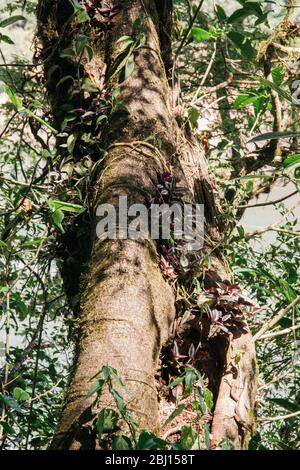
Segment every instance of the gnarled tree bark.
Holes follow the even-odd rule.
[[[119,87],[121,92],[118,98],[129,111],[115,110],[106,134],[101,139],[106,151],[93,185],[93,205],[90,225],[84,226],[84,218],[76,234],[66,235],[63,241],[67,253],[73,252],[72,256],[64,256],[63,275],[67,293],[75,305],[74,298],[80,298],[75,308],[78,326],[76,354],[61,418],[51,448],[92,449],[98,446],[96,436],[91,430],[90,424],[100,408],[111,406],[111,397],[105,393],[95,405],[92,398],[85,399],[93,378],[103,365],[109,365],[116,368],[128,388],[126,403],[142,428],[159,432],[157,394],[154,377],[161,348],[167,342],[175,316],[175,296],[159,269],[155,244],[150,239],[143,242],[131,240],[113,240],[102,242],[96,237],[96,209],[99,204],[110,203],[116,206],[120,195],[128,195],[128,204],[139,203],[147,204],[157,183],[157,174],[169,170],[189,186],[192,194],[205,204],[211,225],[215,224],[214,233],[219,238],[219,228],[215,222],[215,205],[204,160],[200,153],[189,160],[193,144],[187,144],[186,137],[176,122],[169,99],[171,92],[167,75],[170,68],[170,31],[172,1],[154,2],[150,0],[111,1],[114,8],[110,19],[95,10],[88,26],[78,25],[69,0],[40,0],[38,12],[38,35],[42,44],[41,54],[45,64],[45,74],[56,125],[58,129],[66,116],[66,103],[79,108],[80,98],[74,91],[74,82],[67,81],[57,88],[57,84],[63,76],[72,75],[75,81],[79,71],[81,77],[89,77],[102,95]],[[222,357],[223,369],[212,427],[213,443],[217,447],[222,439],[227,437],[240,446],[243,439],[243,426],[249,429],[255,394],[255,354],[250,334],[241,333],[238,337],[220,341],[217,353]],[[123,36],[136,36],[133,27],[137,19],[141,19],[146,40],[134,53],[134,69],[132,74],[118,86],[123,57],[118,39]],[[93,50],[93,58],[89,61],[83,54],[79,64],[60,55],[63,49],[74,47],[77,33],[84,31],[89,37],[89,44]],[[200,172],[196,175],[190,171],[196,157]],[[234,350],[240,350],[240,362],[234,363]],[[102,156],[94,149],[92,157],[96,162]],[[80,158],[80,149],[74,148],[75,158]]]

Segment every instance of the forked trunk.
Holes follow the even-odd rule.
[[[126,384],[129,393],[124,398],[141,428],[159,432],[157,392],[154,379],[161,347],[167,342],[175,316],[175,296],[159,268],[156,247],[153,241],[113,240],[102,242],[96,237],[96,209],[99,204],[109,203],[117,206],[119,196],[128,195],[128,205],[136,203],[149,204],[157,183],[157,175],[166,171],[173,173],[186,185],[186,179],[193,187],[193,177],[189,173],[188,144],[174,117],[170,103],[171,92],[167,77],[170,56],[169,29],[171,21],[171,2],[156,2],[149,0],[131,0],[113,3],[108,14],[97,7],[90,11],[91,22],[78,24],[76,15],[71,19],[73,8],[68,0],[40,0],[38,33],[42,43],[42,57],[45,61],[45,73],[56,126],[60,126],[66,116],[66,103],[78,108],[89,101],[95,106],[95,93],[87,91],[76,94],[76,79],[82,84],[85,77],[97,89],[99,101],[118,87],[121,91],[116,100],[123,105],[113,107],[110,122],[106,134],[101,136],[101,146],[105,146],[106,154],[97,154],[97,145],[92,149],[92,161],[102,160],[92,186],[93,202],[90,228],[82,226],[75,237],[65,236],[64,243],[74,245],[79,252],[64,262],[63,275],[69,297],[76,298],[80,293],[80,304],[75,308],[77,317],[77,349],[72,373],[60,422],[52,444],[52,448],[90,449],[97,448],[96,436],[91,431],[90,424],[100,408],[111,406],[111,397],[105,393],[95,405],[92,398],[85,399],[94,377],[104,364],[115,367]],[[241,334],[239,338],[220,342],[219,354],[223,357],[224,367],[212,428],[213,442],[217,447],[222,438],[229,437],[239,446],[243,437],[243,426],[249,428],[254,405],[255,355],[250,334]],[[61,56],[62,50],[75,48],[76,36],[83,33],[89,36],[89,44],[93,50],[93,58],[89,60],[86,53],[81,55],[79,66],[75,59]],[[140,42],[133,52],[134,66],[132,73],[118,85],[120,77],[124,72],[127,51],[123,51],[119,39],[123,36],[129,36]],[[199,153],[200,179],[197,184],[201,186],[205,210],[214,214],[215,210],[204,162]],[[75,146],[73,151],[75,161],[82,157],[80,148]],[[235,363],[237,349],[242,351],[239,362]],[[90,243],[91,249],[80,250],[80,246]],[[79,277],[84,265],[84,273],[79,290]],[[69,75],[74,79],[60,80]],[[145,36],[143,41],[139,27]]]

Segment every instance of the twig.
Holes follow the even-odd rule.
[[[245,240],[248,240],[253,237],[259,235],[261,235],[269,231],[272,231],[281,233],[285,233],[296,237],[300,237],[300,232],[295,231],[281,228],[277,227],[273,225],[270,225],[261,230],[259,230],[249,233],[245,234]]]
[[[262,203],[253,204],[247,205],[241,205],[237,206],[238,209],[242,209],[241,208],[245,209],[258,207],[271,205],[279,203],[299,193],[298,189],[297,191],[296,189],[295,191],[287,195],[276,200],[266,202]]]
[[[261,338],[261,337],[265,332],[273,327],[279,321],[294,307],[300,302],[300,295],[298,295],[288,306],[280,310],[274,317],[264,324],[260,330],[253,336],[254,341],[256,341]]]
[[[200,86],[197,91],[195,96],[197,97],[200,90],[200,87],[203,86],[211,70],[213,63],[214,62],[217,50],[217,45],[218,44],[214,43],[214,48],[213,53],[210,60],[209,64],[201,80],[200,85]]]
[[[62,380],[62,378],[60,378],[50,389],[45,392],[42,393],[29,400],[30,403],[43,397],[46,396],[57,387]]]
[[[19,112],[15,112],[10,118],[6,124],[3,130],[0,135],[0,140],[6,132],[9,126],[14,118],[18,113]]]
[[[300,53],[300,48],[298,47],[285,46],[277,43],[272,43],[272,44],[275,48],[280,50],[284,52],[291,53]]]
[[[229,74],[228,78],[227,80],[216,85],[217,86],[210,87],[204,91],[204,92],[199,99],[198,97],[197,99],[192,101],[192,105],[193,103],[195,105],[199,103],[202,104],[203,102],[203,98],[215,92],[227,87],[232,81],[232,74]],[[215,101],[211,104],[215,104],[217,102]],[[221,97],[222,99],[224,98],[222,97]]]
[[[4,181],[18,186],[25,187],[30,187],[40,189],[48,189],[48,187],[44,185],[37,185],[25,182],[14,180],[16,179],[0,176],[0,181]]]
[[[184,45],[187,38],[197,18],[199,12],[201,8],[204,1],[205,0],[200,0],[198,7],[197,7],[194,15],[191,20],[187,29],[179,45],[175,54],[175,59],[177,58],[181,50]]]
[[[300,325],[296,325],[273,333],[263,334],[265,335],[260,336],[259,340],[273,338],[271,337],[275,337],[287,334],[296,330],[300,328]]]
[[[300,232],[296,232],[291,230],[285,229],[278,227],[279,225],[283,223],[283,222],[294,210],[296,208],[299,206],[300,202],[296,202],[286,213],[280,221],[276,223],[270,225],[260,230],[257,230],[253,232],[245,234],[245,240],[248,240],[254,236],[261,235],[265,233],[265,232],[272,231],[290,234],[297,237],[300,236]]]
[[[300,414],[300,410],[289,414],[273,417],[264,417],[258,418],[258,421],[261,422],[265,422],[269,421],[270,422],[274,422],[276,421],[289,419],[299,415]]]
[[[8,64],[2,63],[1,62],[0,67],[22,67],[26,68],[26,67],[30,68],[34,68],[39,66],[44,64],[43,63],[43,62],[35,64],[31,64],[13,63]]]
[[[203,76],[199,86],[197,89],[191,102],[191,106],[196,103],[197,99],[198,101],[198,96],[201,90],[201,88],[204,84],[205,83],[209,73],[210,72],[214,62],[216,56],[217,50],[217,43],[214,43],[214,50],[206,70]]]
[[[259,392],[264,389],[267,388],[269,388],[274,383],[289,375],[290,375],[291,371],[290,370],[282,373],[275,377],[267,383],[258,388],[257,392],[258,391]]]
[[[169,436],[177,433],[181,431],[182,427],[183,426],[177,426],[175,427],[174,427],[166,431],[162,437],[163,440],[166,440]]]

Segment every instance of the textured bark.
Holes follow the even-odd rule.
[[[111,397],[105,393],[95,405],[92,399],[84,400],[94,375],[105,365],[115,367],[128,387],[128,394],[124,398],[141,428],[158,431],[159,427],[157,397],[154,376],[161,347],[167,342],[175,316],[175,299],[172,290],[163,278],[157,262],[156,247],[150,239],[143,242],[124,240],[100,242],[95,235],[96,216],[92,215],[91,225],[86,227],[79,244],[77,234],[70,239],[74,250],[72,261],[64,259],[63,275],[68,295],[72,299],[79,294],[80,302],[75,309],[78,326],[76,357],[60,422],[51,448],[86,449],[97,448],[97,439],[90,426],[99,409],[111,405]],[[93,190],[98,194],[93,199],[93,215],[98,204],[107,202],[117,205],[118,195],[128,195],[128,204],[148,202],[157,181],[157,173],[169,170],[190,187],[197,201],[205,204],[214,239],[220,238],[215,205],[202,153],[193,143],[188,143],[172,112],[169,98],[171,94],[167,74],[170,67],[170,9],[172,2],[156,2],[149,0],[130,0],[119,3],[120,9],[109,30],[99,31],[96,26],[90,32],[90,44],[95,52],[92,61],[81,60],[81,73],[90,77],[99,88],[113,89],[116,85],[120,45],[117,41],[122,35],[133,35],[132,24],[138,18],[144,17],[144,29],[147,44],[134,52],[135,67],[132,75],[120,84],[121,93],[118,98],[128,109],[130,113],[116,112],[105,139],[106,154]],[[68,0],[40,0],[38,33],[43,45],[42,53],[55,122],[58,127],[64,118],[63,104],[70,103],[77,104],[70,85],[56,88],[58,78],[51,71],[52,65],[58,65],[65,75],[76,75],[75,67],[60,56],[61,50],[71,46],[77,31],[73,23],[67,21],[73,11]],[[238,443],[242,437],[241,427],[244,423],[236,419],[246,383],[249,397],[246,407],[253,409],[253,372],[255,368],[253,346],[249,335],[242,335],[230,343],[246,351],[241,360],[242,377],[233,379],[233,360],[228,343],[222,341],[219,350],[224,367],[212,431],[215,446],[226,435]],[[67,245],[70,241],[67,234],[63,243]],[[231,385],[227,380],[230,366],[230,374]],[[154,143],[149,146],[149,136]],[[82,280],[79,293],[80,275]]]
[[[255,418],[254,411],[256,391],[256,364],[254,343],[251,334],[248,332],[236,337],[232,335],[227,340],[223,339],[219,352],[223,359],[223,367],[216,404],[213,417],[212,428],[212,446],[218,448],[222,440],[227,440],[234,444],[235,448],[247,448],[249,436],[255,431]]]
[[[91,379],[105,364],[115,367],[127,386],[129,394],[124,397],[131,411],[141,427],[151,430],[159,430],[157,395],[154,380],[154,375],[161,346],[168,338],[169,330],[175,315],[174,297],[170,286],[164,281],[157,262],[154,244],[150,240],[142,243],[130,240],[122,240],[103,242],[94,237],[88,267],[81,289],[82,293],[79,311],[79,340],[74,367],[61,419],[51,448],[63,448],[80,449],[96,447],[96,439],[90,430],[91,421],[101,407],[111,406],[111,397],[104,393],[97,405],[92,407],[93,397],[89,400],[84,399],[92,383]],[[174,124],[168,105],[168,90],[164,66],[161,59],[157,27],[158,19],[155,8],[150,1],[146,12],[140,1],[125,2],[119,15],[114,19],[115,25],[100,41],[95,39],[93,43],[94,59],[86,68],[90,76],[92,66],[104,69],[105,54],[109,49],[110,55],[106,62],[106,80],[112,74],[120,45],[115,42],[120,36],[133,34],[132,27],[133,21],[146,14],[145,25],[148,47],[141,48],[135,55],[135,68],[133,74],[121,86],[121,93],[118,99],[127,106],[129,113],[116,113],[106,141],[108,149],[97,185],[98,196],[95,204],[110,203],[117,205],[118,195],[128,195],[128,205],[135,203],[147,203],[153,191],[158,172],[165,171],[174,150],[173,130]],[[61,18],[65,2],[41,2],[40,17],[43,21],[44,48],[49,40],[47,33],[51,28],[63,34]],[[54,95],[50,82],[49,87],[57,123],[62,119],[56,102],[68,99],[68,95]],[[162,141],[162,151],[158,152],[143,141],[151,136]],[[94,74],[95,83],[100,86],[101,74]],[[91,226],[92,238],[96,227]]]

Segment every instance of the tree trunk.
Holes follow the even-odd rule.
[[[96,237],[96,209],[99,204],[110,203],[116,206],[120,195],[128,195],[128,205],[135,203],[148,204],[153,194],[159,173],[170,171],[194,192],[193,186],[201,188],[202,201],[213,225],[216,209],[205,165],[200,152],[196,157],[200,171],[195,182],[195,172],[191,173],[191,151],[195,151],[195,146],[187,143],[185,135],[177,123],[170,102],[171,91],[168,79],[170,64],[170,46],[171,2],[154,2],[150,0],[131,0],[113,3],[115,7],[109,15],[96,9],[90,11],[90,23],[78,24],[69,0],[40,0],[38,15],[38,34],[42,44],[40,55],[45,62],[45,74],[56,127],[60,127],[66,116],[66,104],[79,108],[95,104],[95,93],[84,92],[76,93],[76,81],[88,77],[98,91],[97,99],[111,94],[118,86],[121,92],[117,99],[123,105],[113,108],[105,135],[99,136],[99,141],[106,150],[103,157],[97,145],[91,148],[91,157],[96,164],[102,158],[89,189],[92,203],[90,226],[83,217],[78,232],[67,233],[62,240],[65,254],[72,252],[71,256],[64,255],[63,276],[67,292],[74,307],[77,325],[77,346],[73,369],[60,421],[51,448],[92,449],[98,446],[96,436],[91,431],[90,424],[100,408],[111,406],[111,397],[105,393],[95,405],[93,398],[85,399],[94,377],[104,364],[117,369],[128,389],[125,400],[141,428],[159,432],[157,393],[154,378],[161,348],[168,341],[175,316],[175,295],[159,269],[156,247],[153,241],[113,240],[102,242]],[[219,353],[222,357],[223,369],[212,428],[213,442],[216,448],[223,437],[228,437],[241,446],[244,427],[249,428],[249,416],[253,410],[255,391],[255,355],[250,334],[246,333],[219,343]],[[134,68],[132,74],[122,82],[124,54],[120,48],[120,36],[137,37],[137,20],[141,21],[146,40],[134,52]],[[60,56],[62,50],[75,47],[76,37],[83,33],[89,36],[89,44],[93,50],[93,58],[88,60],[85,53],[80,58],[80,63]],[[75,162],[82,158],[82,149],[75,145],[73,152]],[[232,367],[236,350],[242,350],[239,363]],[[63,80],[61,85],[56,86],[63,76],[72,76],[74,80]],[[63,137],[58,136],[56,144],[61,145]],[[79,306],[75,301],[79,297]]]

